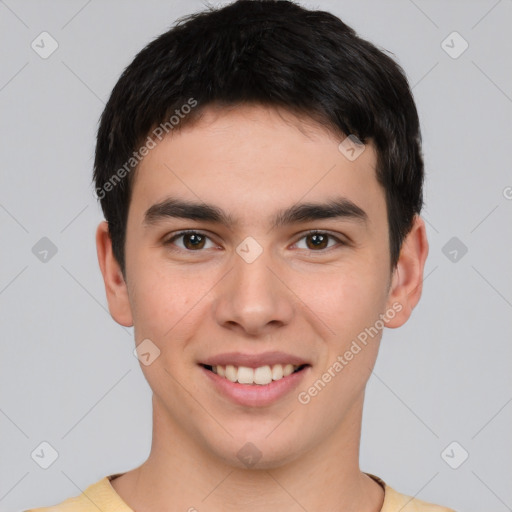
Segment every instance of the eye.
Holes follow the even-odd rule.
[[[164,242],[165,245],[174,245],[179,249],[191,252],[199,252],[203,249],[211,248],[215,246],[208,236],[198,231],[189,230],[176,233]],[[305,249],[310,251],[319,252],[333,246],[329,244],[329,239],[334,241],[341,245],[347,245],[343,241],[331,234],[322,231],[312,230],[298,240],[306,240],[306,245]],[[175,241],[181,239],[183,241],[182,245],[176,244]],[[210,241],[211,246],[207,248],[207,241]]]
[[[300,240],[306,239],[311,241],[309,244],[306,240],[306,250],[311,250],[317,252],[332,246],[327,246],[329,239],[335,240],[341,245],[345,245],[345,243],[335,236],[325,232],[312,230],[305,235]]]
[[[208,236],[199,232],[195,231],[183,231],[174,235],[163,243],[166,245],[177,245],[177,248],[192,252],[195,251],[197,252],[205,248],[206,240],[210,240]],[[183,239],[183,245],[181,246],[174,244],[175,240],[181,239],[179,238]]]

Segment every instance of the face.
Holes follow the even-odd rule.
[[[136,345],[146,340],[151,364],[140,364],[154,395],[154,404],[167,428],[182,432],[210,455],[237,467],[246,464],[245,454],[258,459],[257,467],[275,467],[338,439],[360,436],[353,426],[361,410],[365,386],[375,363],[383,326],[396,327],[406,320],[419,295],[426,244],[423,225],[404,253],[402,273],[391,273],[385,195],[375,176],[376,154],[370,143],[354,161],[338,150],[341,140],[319,126],[284,112],[251,105],[222,111],[207,110],[202,120],[162,140],[141,162],[134,183],[128,217],[126,241],[126,281],[108,276],[119,272],[109,251],[98,249],[112,316],[123,325],[134,325]]]

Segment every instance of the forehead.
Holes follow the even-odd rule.
[[[268,222],[275,224],[276,212],[299,202],[316,203],[337,198],[345,198],[362,210],[371,212],[385,205],[383,191],[376,178],[376,154],[372,144],[367,144],[357,159],[351,161],[338,147],[346,136],[338,135],[308,118],[297,116],[284,110],[260,106],[239,106],[230,109],[207,108],[201,118],[166,137],[144,157],[134,177],[132,199],[141,216],[150,208],[170,196],[211,205],[227,213],[232,222],[246,224],[268,212]]]

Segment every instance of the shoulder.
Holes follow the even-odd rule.
[[[387,486],[386,489],[386,496],[389,502],[388,504],[388,508],[383,508],[381,512],[395,512],[399,510],[402,512],[455,512],[454,510],[437,504],[429,503],[407,495],[402,494]]]
[[[455,510],[437,504],[429,503],[408,495],[400,493],[391,487],[381,479],[373,475],[369,475],[384,487],[385,491],[384,501],[380,512],[456,512]]]
[[[110,478],[107,476],[88,486],[81,494],[69,498],[57,504],[44,507],[27,509],[22,512],[98,512],[99,509],[103,512],[133,512],[114,490],[110,483]]]

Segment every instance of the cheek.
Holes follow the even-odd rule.
[[[351,272],[332,273],[329,279],[311,281],[310,297],[315,298],[314,303],[308,304],[317,316],[329,327],[328,334],[323,340],[325,349],[322,353],[318,366],[309,380],[300,391],[299,403],[306,404],[311,415],[325,417],[325,428],[335,428],[341,418],[360,397],[372,372],[377,357],[382,330],[377,322],[384,311],[386,302],[385,285],[383,279],[371,273],[366,274],[353,268]]]
[[[179,339],[179,334],[194,318],[194,305],[201,296],[201,286],[191,277],[181,272],[175,270],[171,273],[159,265],[151,264],[151,259],[142,257],[139,262],[135,259],[134,264],[135,271],[133,274],[137,283],[133,291],[133,313],[136,338],[137,342],[147,337],[161,348],[169,346],[168,339]]]
[[[352,264],[330,269],[329,273],[311,275],[301,281],[301,297],[307,297],[305,303],[328,327],[327,332],[330,339],[336,340],[336,344],[342,345],[357,335],[361,330],[373,324],[385,307],[387,295],[387,281],[383,278],[383,274],[374,265],[360,266]]]

